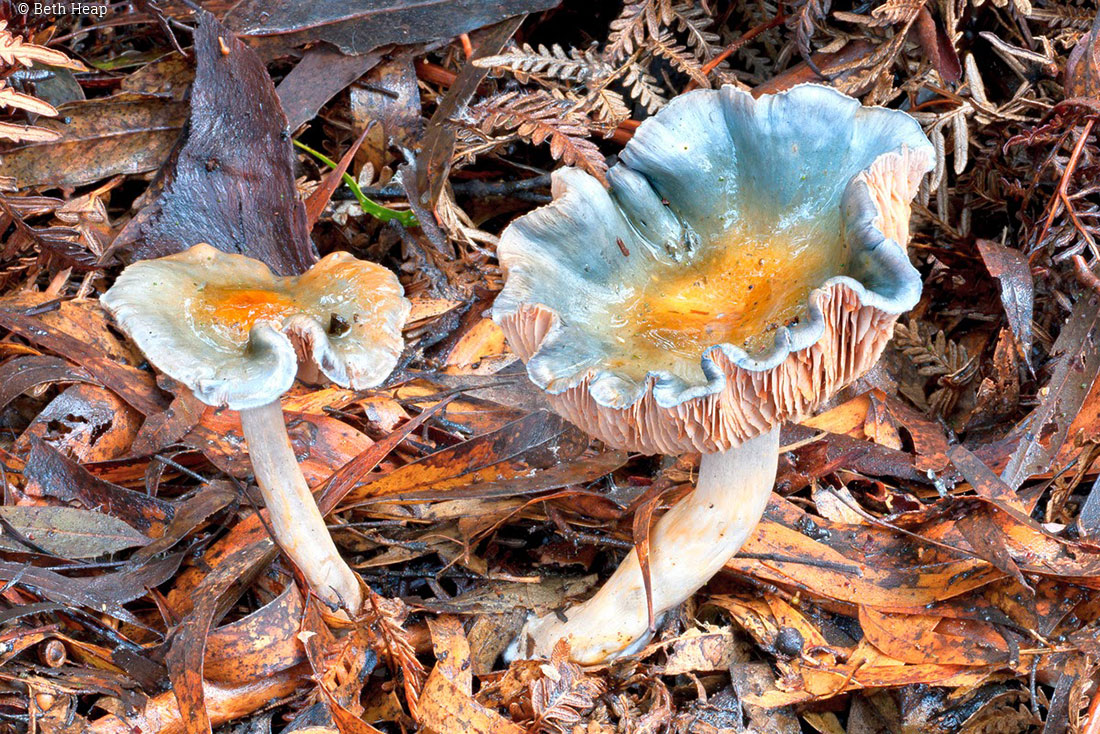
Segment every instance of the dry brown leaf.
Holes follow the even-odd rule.
[[[460,622],[456,617],[444,616],[429,621],[437,663],[430,674],[419,699],[418,714],[420,723],[431,731],[441,734],[460,731],[472,734],[524,734],[523,729],[473,699],[470,651]]]

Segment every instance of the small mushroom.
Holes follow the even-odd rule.
[[[362,600],[359,580],[338,553],[302,473],[289,440],[279,399],[292,385],[296,375],[316,383],[323,377],[340,386],[362,389],[380,384],[391,372],[403,348],[402,328],[411,308],[395,275],[383,267],[339,252],[328,255],[299,277],[277,277],[261,262],[200,243],[183,252],[158,259],[138,262],[127,267],[100,300],[155,367],[188,387],[205,404],[238,410],[257,483],[269,513],[275,539],[324,602],[357,613]]]
[[[760,519],[775,481],[780,423],[802,417],[873,366],[891,335],[895,320],[919,300],[922,281],[906,255],[910,204],[921,178],[934,165],[935,151],[914,119],[899,111],[862,107],[856,100],[821,85],[802,85],[757,99],[732,87],[684,94],[641,125],[608,175],[610,189],[576,168],[553,174],[553,202],[516,220],[503,232],[497,252],[508,278],[492,309],[511,347],[526,362],[528,374],[563,416],[613,447],[647,453],[703,453],[696,488],[658,520],[649,537],[652,613],[660,616],[692,595],[735,554]],[[516,644],[517,653],[548,656],[558,639],[568,638],[574,661],[594,664],[638,650],[652,633],[639,560],[633,551],[594,597],[570,609],[529,621]]]

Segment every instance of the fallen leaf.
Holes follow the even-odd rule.
[[[62,454],[48,443],[32,438],[30,451],[23,472],[28,481],[27,494],[37,497],[48,497],[65,502],[79,501],[86,509],[102,511],[124,522],[149,537],[159,537],[175,512],[174,506],[169,502],[110,483],[96,477],[78,463]]]
[[[225,612],[225,599],[244,590],[273,548],[273,542],[266,540],[243,548],[231,555],[208,575],[196,590],[194,607],[175,630],[165,659],[167,664],[174,693],[183,717],[183,729],[186,734],[211,734],[212,724],[205,698],[203,675],[206,646],[210,629],[218,617]]]
[[[1011,435],[1018,445],[1000,476],[1011,489],[1018,488],[1026,479],[1042,470],[1051,469],[1051,461],[1058,453],[1068,435],[1073,419],[1084,402],[1100,370],[1100,298],[1094,294],[1079,300],[1050,351],[1056,360],[1050,380],[1040,393],[1040,405],[1014,429]]]
[[[713,631],[701,631],[693,628],[674,640],[668,650],[668,658],[661,671],[666,675],[677,675],[693,672],[707,672],[727,670],[736,659],[737,650],[732,630],[727,628]]]
[[[993,629],[992,625],[969,621],[964,634],[946,634],[939,629],[944,621],[942,617],[913,614],[892,614],[861,606],[859,610],[859,621],[868,641],[885,654],[907,663],[919,665],[931,661],[947,665],[984,665],[1007,662],[1010,654],[1009,647],[1002,636]]]
[[[204,521],[212,515],[234,502],[239,497],[236,489],[227,482],[216,480],[205,485],[197,492],[176,504],[171,519],[161,536],[132,555],[131,560],[136,561],[147,559],[165,551],[184,539]]]
[[[28,448],[32,436],[44,440],[82,463],[102,462],[117,458],[128,452],[141,423],[141,415],[111,391],[97,385],[79,384],[68,388],[50,402],[34,419],[16,443],[16,449],[22,452]]]
[[[530,475],[535,469],[546,468],[577,456],[588,444],[587,436],[554,414],[535,413],[493,432],[441,450],[397,469],[384,476],[361,485],[348,493],[345,504],[349,505],[378,500],[414,496],[418,499],[449,498],[447,489],[477,482],[499,482]]]
[[[272,82],[260,58],[208,13],[200,11],[195,40],[197,71],[191,94],[191,107],[187,137],[178,154],[163,173],[167,181],[159,196],[130,222],[112,244],[112,252],[127,252],[130,261],[169,255],[203,241],[226,252],[243,254],[264,262],[280,276],[305,272],[317,258],[305,228],[304,210],[294,186],[294,160],[287,124]]]
[[[958,55],[949,37],[929,11],[928,6],[923,6],[917,14],[913,29],[924,54],[943,80],[951,84],[956,84],[962,77],[962,68]]]
[[[1070,53],[1066,63],[1065,74],[1065,94],[1067,98],[1100,99],[1100,14],[1094,18],[1090,31],[1082,36]]]
[[[4,372],[0,376],[0,411],[21,394],[39,385],[61,382],[94,382],[93,378],[84,370],[61,358],[43,355],[28,355],[6,361]]]
[[[91,183],[117,175],[139,173],[154,170],[164,163],[185,121],[186,107],[180,102],[161,96],[124,92],[113,96],[62,104],[57,118],[39,120],[38,125],[60,135],[54,139],[34,141],[6,148],[0,160],[0,175],[13,177],[19,187],[52,186],[73,187]]]
[[[224,18],[225,25],[239,33],[252,36],[277,36],[281,46],[292,47],[308,42],[326,41],[347,54],[362,54],[388,44],[408,44],[455,37],[514,15],[545,10],[556,5],[559,0],[496,0],[476,3],[464,2],[456,4],[447,0],[427,0],[411,4],[404,0],[373,0],[368,4],[350,7],[339,0],[293,0],[273,6],[260,0],[243,0],[233,5]]]
[[[1034,285],[1030,266],[1027,256],[1018,250],[1006,247],[993,241],[979,238],[976,244],[989,273],[999,281],[1001,290],[1001,299],[1009,325],[1018,343],[1020,353],[1025,363],[1030,366],[1030,356],[1032,345],[1032,320],[1034,308]]]
[[[150,539],[120,520],[99,512],[64,506],[0,506],[0,517],[34,545],[57,557],[69,559],[81,559],[92,558],[147,544]],[[8,550],[27,551],[26,547],[18,540],[5,531],[0,531],[0,545]]]
[[[460,731],[472,734],[523,734],[523,729],[474,700],[472,694],[472,674],[470,662],[470,651],[460,622],[456,617],[444,616],[428,620],[437,662],[430,674],[418,701],[419,722],[431,731],[441,734]]]
[[[318,44],[305,50],[301,59],[279,84],[276,90],[288,120],[288,129],[294,131],[314,117],[324,104],[346,87],[372,69],[382,59],[382,54],[375,52],[353,55],[345,54],[325,44]]]
[[[424,216],[434,209],[447,178],[454,148],[455,134],[449,122],[460,114],[468,105],[477,88],[488,73],[488,69],[473,64],[477,59],[497,54],[520,26],[522,17],[503,21],[483,31],[481,41],[437,106],[427,125],[415,163],[403,182],[409,194],[410,203],[422,223],[435,221]],[[383,0],[401,5],[402,0]],[[551,1],[547,7],[557,3]]]

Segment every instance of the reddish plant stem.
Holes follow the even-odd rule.
[[[1044,240],[1059,210],[1059,203],[1064,204],[1069,211],[1071,205],[1066,195],[1068,190],[1069,182],[1077,166],[1081,153],[1095,123],[1095,119],[1089,118],[1083,130],[1075,144],[1074,148],[1062,174],[1056,194],[1051,201],[1048,216],[1039,236],[1036,241],[1036,246]]]
[[[780,7],[772,19],[749,30],[725,47],[725,49],[702,67],[701,71],[704,76],[709,74],[738,49],[746,43],[762,33],[783,23],[786,17]],[[687,85],[684,91],[690,91],[698,86],[693,79]]]

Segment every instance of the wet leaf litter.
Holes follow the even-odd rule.
[[[792,731],[1097,732],[1098,440],[1095,213],[1097,33],[1094,8],[1049,2],[829,4],[639,1],[589,7],[570,2],[474,2],[460,14],[446,4],[391,1],[341,8],[292,2],[274,12],[246,3],[201,13],[179,3],[117,7],[106,26],[79,16],[14,15],[0,31],[0,137],[0,371],[0,730],[17,732]],[[564,419],[491,314],[510,273],[500,262],[511,222],[560,196],[562,168],[578,169],[613,187],[623,147],[694,89],[779,93],[803,82],[820,82],[862,102],[908,113],[931,142],[937,158],[903,223],[922,295],[900,318],[877,366],[811,412],[781,426],[774,489],[745,544],[704,587],[651,621],[653,635],[629,654],[596,666],[579,665],[565,642],[530,660],[513,654],[529,618],[562,618],[597,591],[632,549],[653,560],[652,527],[699,482],[695,453],[640,454]],[[392,270],[411,306],[391,375],[370,389],[301,373],[279,402],[290,451],[364,597],[355,611],[330,606],[272,531],[236,410],[206,404],[139,350],[97,300],[132,263],[184,251],[200,242],[260,261],[278,275],[297,276],[334,251]],[[627,235],[613,228],[586,246],[616,268],[643,267],[652,255],[636,219]],[[356,329],[353,315],[329,309],[316,323],[332,344]],[[689,222],[688,202],[658,187],[651,204]],[[804,329],[813,318],[778,319],[769,334]]]

